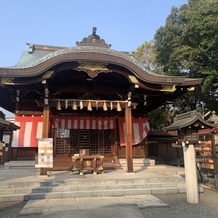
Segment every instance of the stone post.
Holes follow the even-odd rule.
[[[193,204],[198,204],[199,202],[199,195],[197,177],[196,160],[195,153],[195,149],[193,144],[186,145],[185,142],[182,142],[183,148],[184,157],[185,171],[186,189],[187,202]]]

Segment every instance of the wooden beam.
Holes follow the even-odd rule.
[[[42,137],[44,138],[48,138],[49,130],[49,123],[50,107],[48,106],[44,106],[43,113],[43,128]]]
[[[43,124],[42,137],[44,138],[48,138],[49,134],[49,122],[50,110],[49,106],[44,106],[43,111]],[[47,168],[40,168],[40,175],[47,175]]]
[[[60,92],[61,93],[82,93],[91,92],[97,94],[95,93],[106,94],[116,94],[116,96],[118,92],[120,94],[124,94],[126,93],[126,89],[125,88],[111,87],[106,87],[108,88],[102,87],[92,87],[84,86],[74,85],[72,90],[72,85],[63,84],[65,85],[56,84],[58,85],[54,85],[50,88],[49,89],[50,95],[52,95],[52,93]]]
[[[32,116],[38,116],[43,115],[43,112],[41,111],[28,111],[16,110],[15,113],[17,115],[21,115],[19,116],[25,115],[30,116],[34,115]]]
[[[132,140],[132,111],[131,107],[127,107],[126,105],[125,112],[125,119],[126,133],[125,137],[126,143],[126,154],[127,168],[127,172],[133,172],[133,163]]]

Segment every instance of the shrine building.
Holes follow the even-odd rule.
[[[119,167],[119,157],[125,157],[127,162],[127,172],[133,172],[133,157],[148,158],[148,146],[146,139],[150,129],[147,113],[193,89],[201,83],[202,79],[192,79],[184,77],[160,75],[149,71],[133,58],[132,53],[118,51],[111,49],[111,45],[107,43],[96,34],[96,28],[93,28],[93,32],[81,41],[77,42],[75,47],[60,47],[27,43],[29,49],[23,52],[18,62],[13,67],[0,67],[0,106],[15,114],[15,124],[21,128],[14,132],[11,147],[11,161],[17,158],[34,157],[38,154],[38,139],[45,138],[51,138],[53,150],[52,156],[54,169],[62,164],[62,169],[69,169],[72,165],[71,158],[75,155],[104,155],[105,166]]]

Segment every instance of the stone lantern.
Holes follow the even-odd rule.
[[[198,132],[200,129],[207,128],[212,128],[215,126],[214,125],[207,121],[203,119],[202,111],[198,110],[194,110],[196,111],[192,111],[185,113],[176,116],[173,123],[169,126],[163,129],[167,131],[176,130],[178,134],[178,137],[177,146],[182,146],[183,148],[184,157],[185,171],[186,186],[187,202],[190,203],[195,204],[199,203],[199,197],[197,177],[196,161],[195,152],[195,146],[199,144],[199,137]]]

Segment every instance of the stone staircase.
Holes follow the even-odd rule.
[[[113,196],[135,195],[156,194],[181,193],[185,193],[185,181],[181,176],[177,175],[169,176],[162,177],[144,178],[138,178],[118,179],[96,179],[90,180],[82,179],[84,180],[78,179],[67,181],[46,181],[20,182],[0,183],[0,201],[25,201],[39,199],[52,199],[69,198],[90,197]]]
[[[154,159],[146,158],[133,158],[133,164],[134,168],[144,168],[150,166],[155,166],[155,161]],[[126,159],[121,159],[123,158],[119,159],[119,161],[121,165],[121,166],[123,169],[127,167]]]
[[[26,169],[30,168],[34,169],[35,167],[35,161],[31,160],[33,161],[28,160],[30,161],[12,161],[4,163],[4,169]]]

